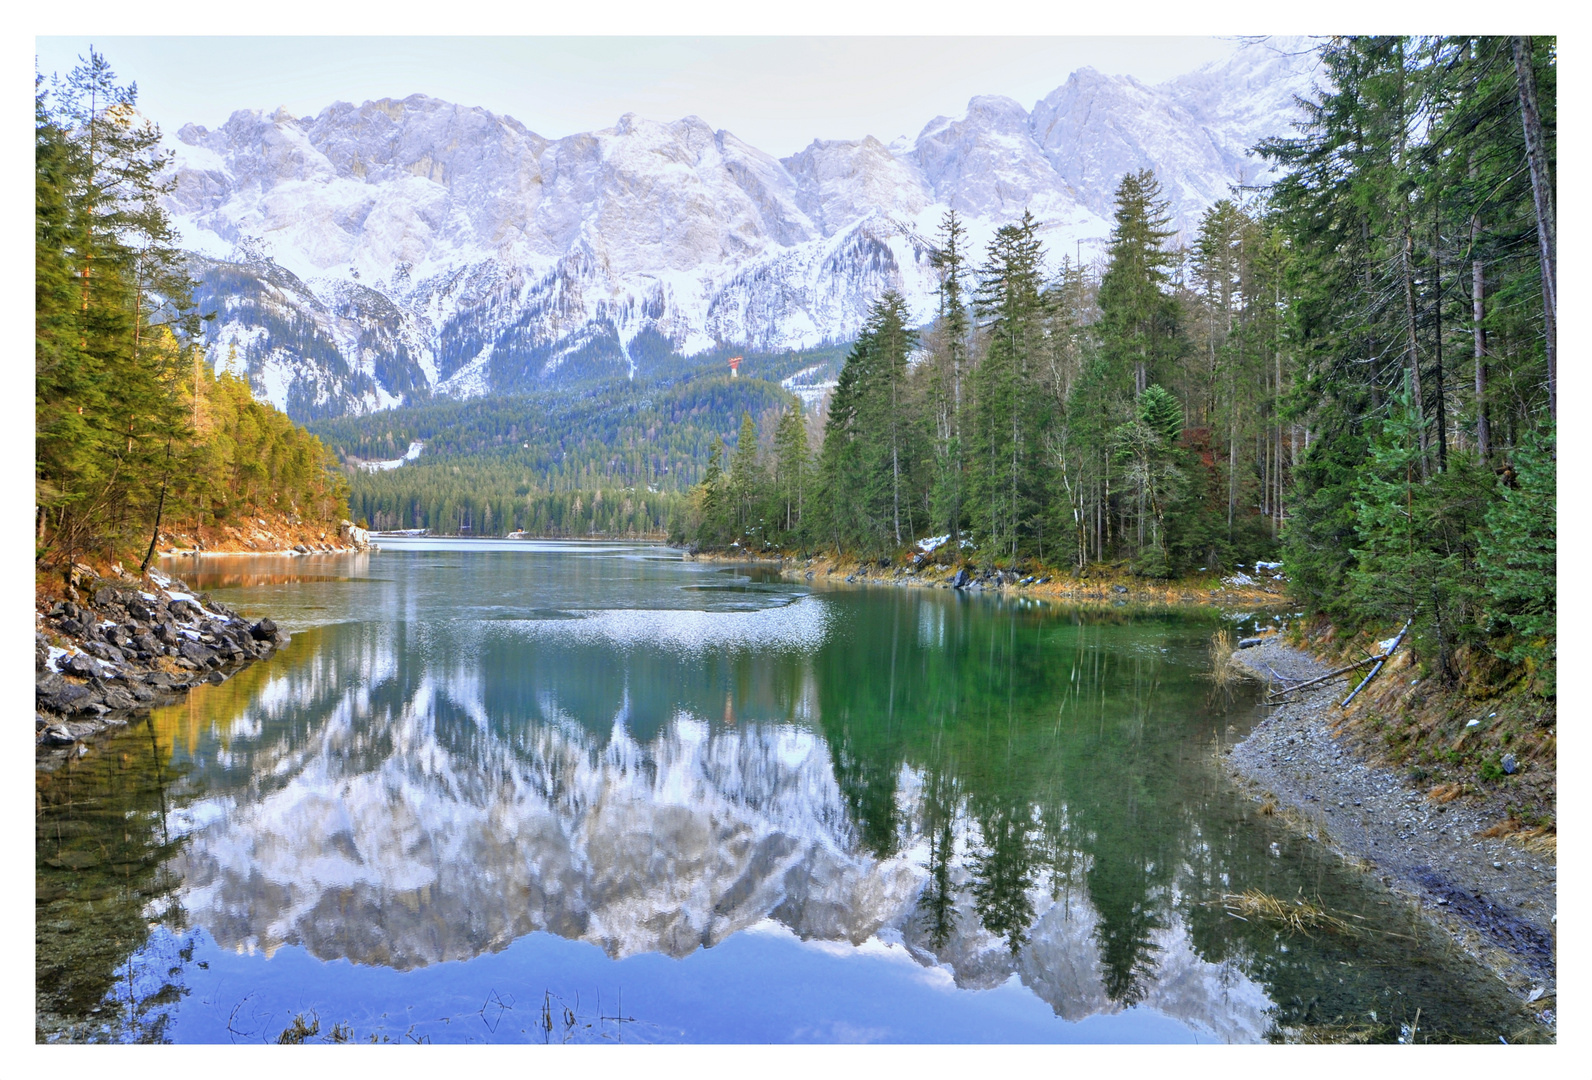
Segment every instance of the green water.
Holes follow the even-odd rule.
[[[1454,951],[1373,883],[1265,816],[1229,786],[1215,757],[1256,719],[1253,689],[1225,698],[1201,675],[1220,615],[1192,611],[1080,610],[941,591],[797,586],[758,570],[687,563],[666,549],[627,545],[429,543],[394,545],[374,556],[210,559],[166,567],[242,610],[272,615],[294,635],[285,651],[38,774],[36,934],[39,1038],[195,1042],[272,1041],[300,1014],[371,1039],[451,1041],[1234,1041],[1407,1038],[1419,1009],[1419,1041],[1519,1041],[1530,1023],[1491,977]],[[1219,898],[1250,889],[1311,900],[1364,930],[1306,935],[1231,915]]]

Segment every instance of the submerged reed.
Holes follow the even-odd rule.
[[[1312,931],[1332,933],[1350,937],[1359,937],[1363,933],[1361,929],[1299,895],[1290,901],[1253,889],[1239,893],[1224,894],[1208,904],[1222,906],[1228,913],[1244,920],[1278,924],[1309,937],[1314,937]],[[1349,918],[1360,918],[1349,914]]]

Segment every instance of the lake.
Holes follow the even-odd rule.
[[[273,1043],[296,1023],[315,1040],[471,1042],[1229,1042],[1406,1040],[1419,1012],[1420,1041],[1509,1041],[1530,1023],[1497,982],[1370,879],[1268,815],[1227,781],[1218,756],[1259,718],[1258,689],[1221,690],[1204,677],[1212,634],[1256,624],[1202,610],[1072,609],[1042,602],[939,590],[792,583],[763,568],[694,562],[651,544],[387,540],[378,554],[167,559],[162,568],[248,614],[272,616],[293,638],[278,656],[136,722],[37,779],[36,916],[39,1039]],[[1329,910],[1350,931],[1302,930],[1233,912],[1222,898],[1252,890]]]

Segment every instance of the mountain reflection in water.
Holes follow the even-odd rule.
[[[616,957],[655,951],[680,958],[771,918],[804,939],[861,942],[894,931],[921,962],[948,964],[959,986],[987,989],[1015,975],[1068,1020],[1121,1006],[1097,944],[1103,928],[1088,893],[1089,855],[1071,845],[1066,806],[984,807],[908,764],[891,777],[889,852],[870,850],[842,791],[828,741],[812,729],[821,697],[811,657],[769,670],[753,653],[737,658],[762,689],[726,713],[698,699],[715,680],[682,664],[682,651],[735,644],[777,649],[776,623],[742,614],[686,612],[546,623],[528,636],[537,646],[511,667],[499,650],[523,650],[525,626],[491,627],[450,649],[433,640],[418,665],[401,628],[348,623],[318,631],[314,661],[281,672],[218,734],[212,797],[192,802],[183,815],[188,841],[175,865],[182,907],[223,946],[271,952],[284,944],[302,945],[317,957],[407,969],[497,951],[534,930],[589,941]],[[1229,1040],[1257,1040],[1268,1026],[1266,993],[1231,965],[1200,960],[1182,923],[1168,920],[1145,933],[1146,982],[1127,1003],[1142,1002]],[[811,648],[822,600],[807,599],[786,615],[784,643]],[[671,713],[639,717],[623,679],[579,677],[625,670],[619,649],[637,650],[627,673]],[[919,897],[940,863],[953,895],[939,934]],[[927,824],[943,819],[951,843],[928,836]],[[640,647],[635,621],[661,644]],[[221,778],[253,778],[243,791]],[[608,730],[592,728],[600,708]]]
[[[383,552],[382,581],[362,577],[223,598],[236,604],[267,596],[299,630],[283,654],[154,717],[122,741],[120,770],[86,760],[40,780],[40,857],[40,980],[66,978],[53,955],[84,939],[72,905],[103,914],[79,889],[78,860],[99,858],[95,830],[115,830],[149,885],[137,894],[153,936],[116,964],[154,980],[148,998],[182,1011],[184,966],[205,934],[230,955],[312,957],[327,966],[314,978],[354,984],[338,963],[411,975],[517,954],[540,934],[595,946],[627,971],[624,997],[662,1005],[676,976],[635,965],[649,955],[685,959],[708,995],[732,984],[778,1023],[780,986],[686,958],[748,956],[788,939],[825,954],[910,956],[934,985],[991,993],[983,1009],[1019,988],[1067,1022],[1137,1010],[1173,1019],[1201,1038],[1246,1042],[1334,1023],[1388,1038],[1420,1006],[1422,1031],[1495,1041],[1503,1019],[1464,963],[1410,938],[1299,938],[1229,917],[1212,899],[1252,887],[1281,897],[1306,892],[1329,906],[1386,922],[1390,909],[1349,870],[1260,817],[1221,778],[1212,755],[1254,712],[1246,700],[1223,713],[1201,678],[1210,618],[1122,611],[1087,613],[910,590],[812,590],[617,552],[605,557]],[[69,1021],[120,975],[94,969],[50,1004]],[[856,967],[823,969],[848,994]],[[673,1017],[677,1038],[692,1039],[692,1020]],[[960,1026],[929,1037],[989,1037]],[[233,969],[232,980],[266,978],[264,969]],[[166,1028],[146,1017],[140,1030],[157,1039]],[[153,778],[116,796],[126,777]]]

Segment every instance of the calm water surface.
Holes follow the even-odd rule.
[[[166,569],[246,612],[272,615],[294,638],[277,657],[154,715],[57,770],[38,772],[37,860],[38,1026],[40,1038],[273,1042],[299,1013],[366,1039],[451,1041],[1232,1041],[1405,1037],[1419,1008],[1421,1040],[1511,1040],[1527,1024],[1492,978],[1457,955],[1376,887],[1259,812],[1224,782],[1214,756],[1256,720],[1254,691],[1223,701],[1200,675],[1218,618],[1206,612],[1074,611],[1032,602],[893,588],[823,589],[777,581],[764,571],[689,563],[665,548],[621,544],[391,542],[377,555],[218,558],[169,562]],[[1305,936],[1233,917],[1215,900],[1251,888],[1362,918],[1365,934]]]

